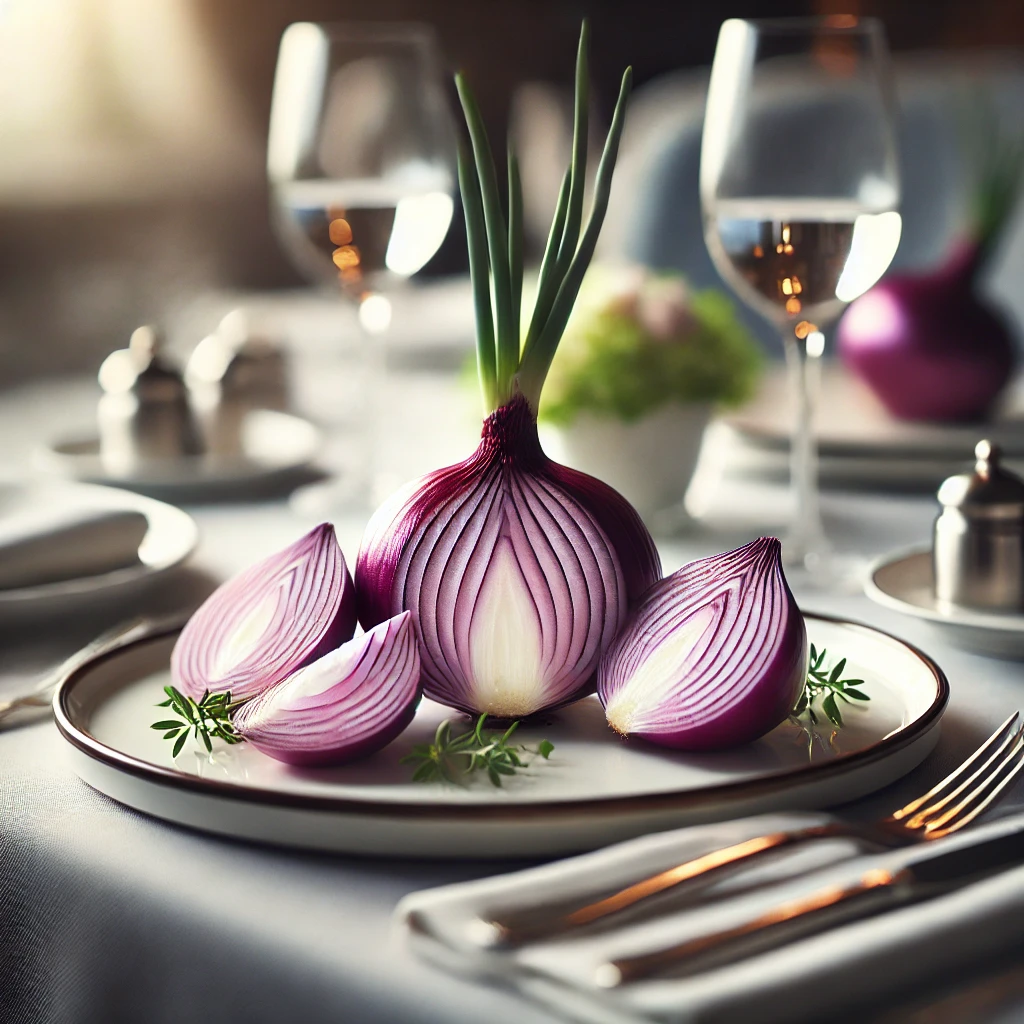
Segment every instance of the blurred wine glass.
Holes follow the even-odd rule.
[[[368,376],[359,468],[333,497],[348,504],[374,504],[381,496],[376,480],[385,360],[383,337],[391,321],[390,289],[425,266],[445,239],[453,214],[455,132],[443,89],[436,43],[428,27],[408,24],[380,25],[295,23],[286,30],[281,40],[272,99],[267,164],[276,230],[296,266],[312,280],[332,286],[357,306],[366,344],[364,348]]]
[[[877,20],[838,17],[725,21],[721,27],[712,70],[703,129],[700,180],[706,242],[716,266],[741,299],[776,325],[783,336],[796,413],[791,446],[791,482],[796,510],[783,550],[787,565],[805,570],[806,583],[831,585],[849,570],[829,552],[820,520],[813,422],[816,366],[824,348],[824,330],[849,302],[875,284],[894,257],[900,236],[899,184],[888,54],[882,26]]]

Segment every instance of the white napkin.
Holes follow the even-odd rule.
[[[13,589],[101,574],[138,563],[139,548],[149,525],[144,514],[136,509],[121,507],[107,500],[98,499],[93,489],[67,486],[22,486],[15,484],[0,484],[0,589]]]
[[[781,903],[831,886],[853,884],[871,867],[896,871],[919,847],[869,854],[851,840],[816,841],[769,854],[748,867],[685,898],[673,897],[659,916],[634,917],[599,930],[548,939],[508,952],[483,952],[471,940],[474,922],[503,910],[603,894],[691,858],[757,835],[829,821],[826,815],[770,815],[652,835],[591,854],[503,876],[411,894],[399,904],[395,916],[417,953],[448,970],[486,978],[513,986],[571,1018],[591,1022],[792,1022],[817,1020],[930,979],[1024,938],[1024,867],[1017,867],[942,897],[854,922],[737,962],[687,977],[644,980],[608,992],[595,983],[597,968],[611,958],[652,951],[751,920]],[[949,848],[1022,828],[1023,816],[1017,815],[941,840]]]

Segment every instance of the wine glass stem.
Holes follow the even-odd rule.
[[[784,544],[784,557],[788,564],[808,567],[824,553],[826,546],[818,499],[817,458],[817,444],[814,429],[814,418],[820,374],[820,334],[810,343],[789,333],[784,338],[791,396],[795,414],[791,444],[790,465],[791,490],[793,499],[793,516],[789,532]]]

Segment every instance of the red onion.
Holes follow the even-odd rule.
[[[692,562],[652,587],[601,660],[597,689],[611,727],[624,735],[637,735],[663,746],[687,750],[717,749],[747,743],[771,730],[789,715],[805,685],[808,653],[806,627],[782,571],[779,540],[761,538],[730,552]]]
[[[354,635],[356,620],[354,587],[332,525],[324,523],[281,552],[266,558],[220,586],[189,619],[172,652],[171,671],[175,686],[198,701],[207,690],[212,693],[230,691],[233,700],[245,700],[283,680]]]
[[[1011,376],[1016,359],[1014,342],[1005,320],[978,297],[975,281],[982,249],[976,244],[959,245],[949,261],[933,273],[892,275],[851,304],[837,327],[837,348],[844,363],[872,389],[893,417],[904,420],[967,421],[984,419]]]
[[[360,619],[367,628],[407,608],[417,615],[425,692],[432,699],[467,712],[512,719],[561,705],[592,691],[597,661],[624,621],[629,607],[660,575],[660,561],[650,536],[632,506],[606,484],[548,460],[540,446],[534,417],[525,399],[518,397],[486,418],[479,447],[467,461],[434,472],[396,494],[376,512],[365,533],[356,568]]]
[[[319,766],[343,763],[379,750],[403,731],[412,719],[420,699],[420,664],[412,618],[408,611],[385,622],[329,652],[243,705],[233,718],[236,730],[263,753],[293,765]]]

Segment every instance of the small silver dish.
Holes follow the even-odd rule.
[[[1024,609],[1024,480],[1002,467],[999,446],[982,439],[975,448],[976,463],[972,472],[949,477],[937,491],[941,510],[935,521],[933,555],[935,595],[938,602],[969,608],[1011,612]]]

